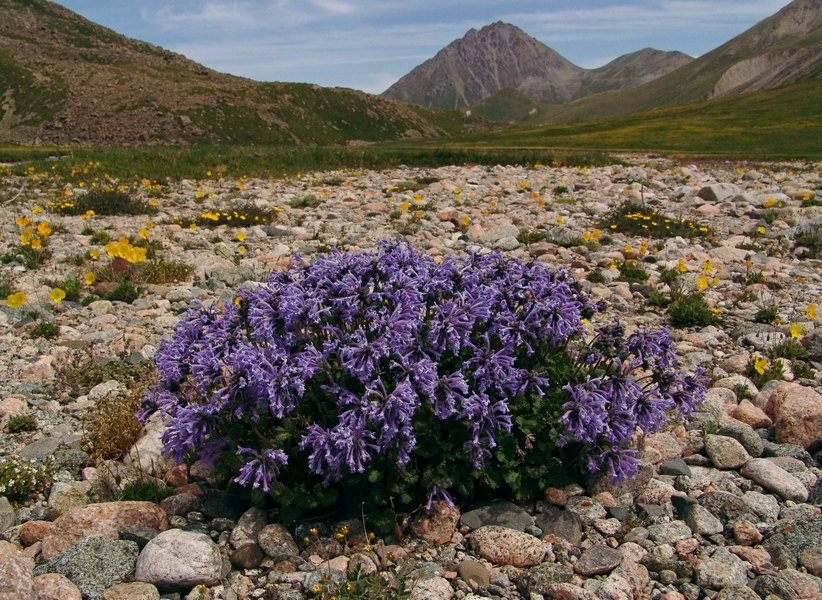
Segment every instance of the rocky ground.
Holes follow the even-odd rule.
[[[49,222],[51,259],[32,269],[12,261],[0,265],[0,275],[27,300],[17,309],[0,303],[0,465],[16,456],[51,466],[53,483],[22,499],[0,501],[0,599],[272,598],[330,597],[329,586],[359,568],[363,574],[401,572],[416,599],[540,598],[759,599],[822,597],[822,454],[822,328],[814,310],[822,297],[822,270],[812,248],[795,243],[822,230],[819,165],[689,165],[629,157],[625,165],[583,169],[536,167],[453,168],[327,173],[279,181],[209,179],[138,188],[160,211],[149,216],[63,216],[37,208],[84,191],[52,177],[0,177],[0,255],[19,245],[20,217]],[[483,507],[438,508],[433,514],[415,516],[397,535],[369,540],[357,522],[304,524],[289,530],[263,511],[239,505],[215,489],[203,468],[171,465],[159,452],[160,423],[152,422],[123,461],[96,458],[87,433],[99,403],[124,401],[135,384],[106,379],[88,390],[72,387],[71,367],[93,370],[109,360],[144,365],[192,301],[230,301],[233,289],[260,281],[269,270],[286,268],[295,253],[307,258],[328,248],[365,249],[399,233],[431,255],[444,256],[482,247],[571,268],[583,286],[609,307],[590,328],[616,315],[629,327],[667,325],[670,315],[647,300],[669,292],[665,268],[681,273],[681,285],[700,290],[719,319],[712,325],[672,329],[683,363],[708,368],[714,380],[705,402],[692,420],[638,441],[644,466],[637,480],[616,487],[598,478],[562,489],[548,488],[542,501],[522,507],[502,501]],[[89,226],[116,239],[144,231],[164,258],[189,263],[194,272],[183,282],[146,285],[134,303],[98,299],[108,291],[100,281],[87,285],[85,303],[50,298],[55,282],[78,277],[107,260],[103,246],[80,232]],[[628,198],[710,230],[708,237],[652,239],[603,226],[605,215]],[[185,220],[240,201],[275,210],[276,220],[242,228],[189,228]],[[748,364],[792,336],[802,341],[806,355],[765,385]],[[173,494],[158,502],[117,500],[127,482],[163,480]],[[651,276],[645,281],[622,281],[623,259],[632,258]],[[60,332],[50,340],[30,335],[41,321],[57,324]],[[7,425],[21,415],[33,416],[33,427],[11,433]],[[100,252],[99,262],[70,260],[91,250]],[[778,317],[765,324],[760,311],[772,307]]]

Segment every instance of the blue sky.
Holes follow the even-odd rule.
[[[62,4],[88,18],[124,34],[170,49],[217,70],[264,81],[296,81],[355,88],[374,93],[383,92],[390,84],[468,30],[500,20],[517,25],[576,64],[588,68],[597,67],[622,54],[646,47],[682,51],[695,57],[705,53],[785,6],[788,0],[524,0],[515,2],[486,0],[419,0],[411,2],[384,0],[60,0]]]

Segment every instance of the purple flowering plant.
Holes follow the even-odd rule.
[[[583,339],[583,321],[599,310],[564,269],[554,270],[536,261],[525,263],[493,253],[473,253],[439,263],[405,243],[384,241],[372,252],[333,252],[273,274],[258,289],[240,290],[232,304],[192,307],[155,355],[159,381],[143,401],[141,420],[159,410],[166,421],[164,447],[177,462],[198,459],[229,474],[233,482],[274,499],[284,523],[332,505],[358,515],[362,503],[375,525],[393,523],[394,512],[437,501],[470,500],[492,492],[529,500],[562,474],[604,471],[616,482],[633,476],[639,468],[632,442],[638,433],[656,432],[672,417],[687,417],[701,401],[705,390],[702,373],[681,373],[668,332],[639,330],[627,335],[618,321],[600,329],[592,340]]]

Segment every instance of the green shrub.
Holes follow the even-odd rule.
[[[23,265],[28,269],[32,270],[37,268],[44,264],[52,255],[51,251],[46,248],[34,249],[29,246],[21,246],[14,247],[14,248],[2,256],[0,260],[3,264],[8,264],[12,262],[16,262]]]
[[[799,359],[804,359],[808,357],[808,353],[804,346],[799,341],[789,338],[773,348],[771,353],[774,358],[785,358],[792,361]]]
[[[651,306],[662,308],[669,306],[671,302],[670,298],[658,290],[654,290],[648,295],[647,299],[647,303]]]
[[[156,209],[143,199],[136,198],[124,191],[114,190],[105,190],[101,188],[95,188],[86,193],[51,203],[51,208],[56,212],[66,215],[82,215],[91,210],[97,215],[134,215],[155,213]]]
[[[316,590],[311,590],[319,600],[371,600],[375,599],[386,600],[401,600],[410,597],[417,580],[408,580],[411,570],[407,561],[390,573],[380,572],[365,574],[358,569],[348,574],[345,581],[335,583],[331,578],[322,578]]]
[[[779,317],[778,308],[775,306],[770,306],[768,307],[764,307],[758,310],[754,317],[754,321],[758,323],[771,324],[775,322]]]
[[[126,281],[123,281],[112,291],[105,295],[105,299],[113,302],[118,301],[130,304],[134,302],[142,293],[141,289],[133,284]]]
[[[117,381],[130,389],[135,387],[140,383],[153,379],[153,369],[151,363],[139,364],[133,364],[123,360],[112,360],[102,363],[91,358],[74,360],[64,367],[58,373],[63,387],[81,394],[85,394],[93,387],[106,381],[113,380]]]
[[[157,480],[149,478],[141,478],[135,481],[127,483],[115,496],[115,501],[141,501],[157,503],[170,496],[174,493],[168,486]]]
[[[685,327],[697,325],[706,326],[715,322],[715,317],[709,304],[701,294],[695,292],[684,296],[672,302],[669,308],[669,316],[671,323],[674,327]]]
[[[42,338],[51,339],[55,337],[59,334],[59,326],[54,323],[44,321],[40,321],[31,331],[31,336],[34,338]]]
[[[4,299],[8,296],[16,292],[16,290],[12,282],[12,277],[8,274],[4,273],[0,273],[0,299]]]
[[[601,270],[597,269],[598,270],[591,271],[587,276],[588,281],[591,281],[592,283],[603,284],[607,281]]]
[[[619,279],[623,281],[640,283],[646,281],[649,277],[649,273],[636,264],[634,261],[626,261],[618,267],[620,272]]]
[[[123,395],[110,394],[98,400],[90,409],[84,420],[84,440],[90,455],[98,459],[122,459],[142,435],[142,426],[135,417],[140,405],[140,396],[146,391],[148,380],[134,382],[128,392]]]
[[[568,192],[568,187],[563,185],[558,185],[553,188],[553,194],[556,195],[560,195],[564,194]]]
[[[289,201],[289,205],[293,208],[297,209],[312,208],[319,206],[322,202],[319,198],[312,194],[307,194],[305,195],[295,197]]]
[[[13,415],[7,420],[6,427],[10,433],[16,433],[24,431],[34,431],[37,427],[37,421],[32,415]]]
[[[543,231],[537,231],[523,230],[518,233],[516,240],[520,243],[524,245],[528,245],[542,241],[547,238],[547,232]]]
[[[97,245],[104,245],[108,244],[111,240],[110,236],[107,232],[103,231],[99,231],[97,232],[93,232],[90,239],[91,243]]]
[[[40,463],[36,461],[23,459],[12,454],[4,458],[0,458],[0,496],[5,496],[12,501],[21,501],[39,492],[45,491],[51,483],[53,467],[51,462]]]

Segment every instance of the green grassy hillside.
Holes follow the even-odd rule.
[[[521,126],[455,138],[447,142],[456,147],[554,148],[570,148],[609,151],[641,151],[739,158],[789,158],[822,159],[822,80],[816,79],[769,90],[666,109],[581,123],[544,126]]]

